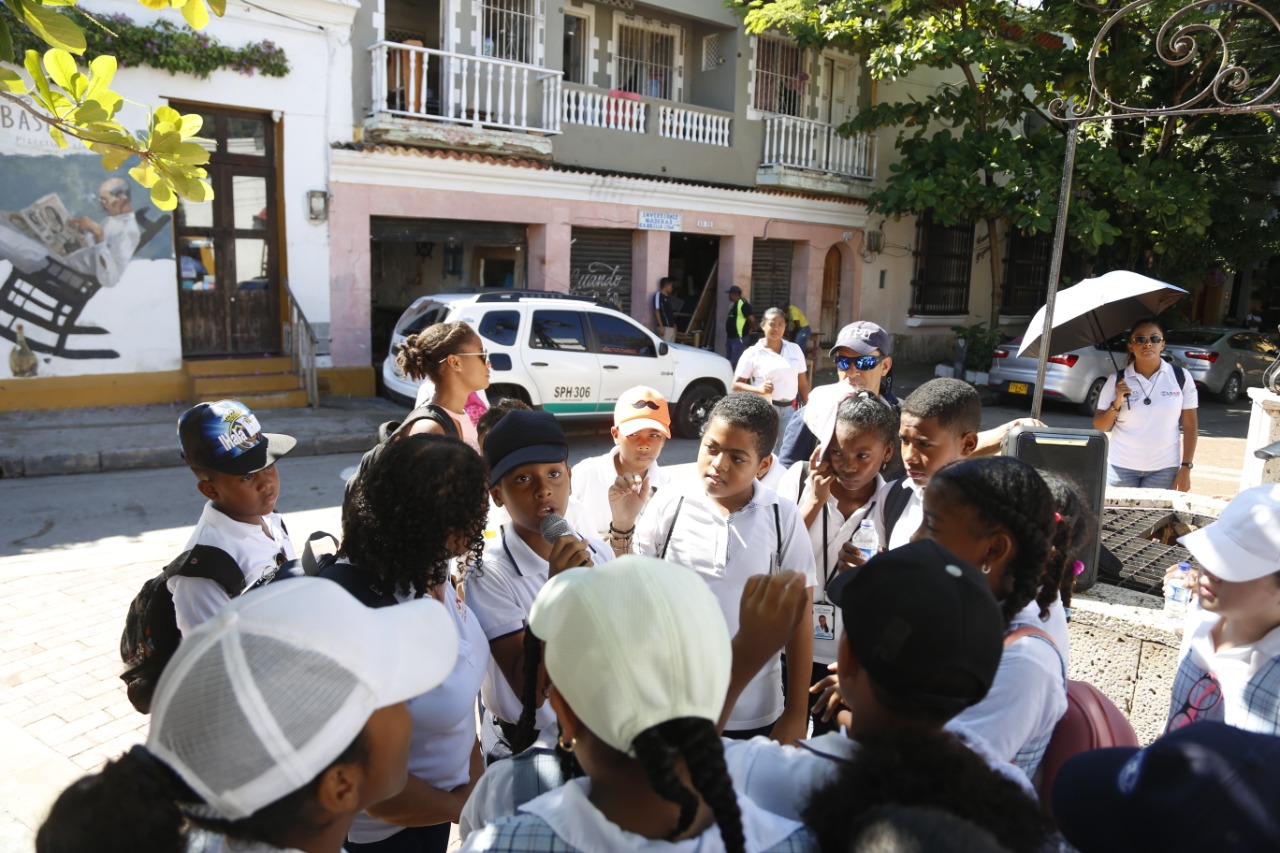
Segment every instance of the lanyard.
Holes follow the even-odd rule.
[[[829,530],[828,509],[825,503],[822,507],[822,525],[823,529],[822,536],[823,574],[824,579],[823,592],[823,597],[826,601],[826,589],[832,579],[839,569],[838,561],[834,571],[830,568],[829,549]],[[876,506],[876,500],[872,499],[866,507],[865,511],[859,522],[859,528],[862,521],[871,516]]]

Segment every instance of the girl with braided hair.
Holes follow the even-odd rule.
[[[564,570],[546,583],[532,606],[528,632],[541,637],[549,697],[560,723],[559,748],[573,755],[583,774],[521,805],[516,814],[489,821],[466,837],[463,851],[519,850],[594,851],[659,850],[740,853],[744,851],[814,851],[812,839],[799,823],[767,813],[735,791],[727,771],[718,726],[728,696],[741,689],[739,669],[724,617],[712,591],[685,568],[652,558],[629,555],[599,566]],[[789,624],[770,632],[779,646],[793,627],[807,598],[800,575],[788,579]],[[752,592],[763,590],[772,579],[760,578]],[[755,655],[751,664],[761,663],[769,655]]]
[[[948,724],[948,729],[985,739],[999,756],[1020,766],[1033,780],[1056,723],[1066,711],[1066,671],[1069,648],[1065,611],[1059,598],[1057,581],[1046,578],[1046,566],[1057,524],[1053,495],[1035,468],[1009,456],[965,460],[943,467],[931,479],[924,495],[922,523],[914,538],[930,538],[981,569],[1001,607],[1007,627],[1004,652],[996,678],[985,700],[963,711]]]
[[[1090,541],[1096,529],[1097,518],[1077,482],[1059,473],[1045,471],[1042,476],[1052,495],[1057,512],[1045,577],[1036,601],[1044,607],[1051,607],[1055,594],[1061,603],[1068,621],[1076,577],[1085,569],[1080,559],[1086,543]]]
[[[479,453],[480,449],[475,424],[466,409],[470,397],[488,388],[490,380],[489,356],[481,338],[467,322],[436,323],[421,332],[408,336],[397,350],[396,365],[404,375],[415,381],[428,380],[433,386],[433,393],[415,409],[415,413],[435,407],[448,413],[457,428],[452,432],[444,425],[428,417],[410,418],[415,421],[409,429],[409,434],[457,435]]]

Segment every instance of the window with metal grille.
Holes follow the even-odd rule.
[[[538,22],[534,0],[483,0],[481,12],[482,20],[482,55],[532,65],[538,33]]]
[[[715,33],[704,37],[703,46],[702,69],[706,71],[713,70],[723,63],[722,42],[720,33]]]
[[[803,94],[807,80],[804,70],[805,58],[804,52],[794,43],[780,38],[765,36],[760,36],[756,38],[753,107],[761,112],[800,116],[803,103]]]
[[[969,287],[973,253],[974,225],[970,222],[948,227],[934,222],[928,213],[918,216],[916,230],[915,268],[912,283],[912,300],[911,313],[919,315],[956,315],[968,313]]]
[[[659,29],[633,23],[618,23],[617,28],[617,42],[615,50],[615,88],[649,97],[671,100],[677,99],[674,81],[676,74],[676,58],[679,50],[678,33],[665,28]]]
[[[1002,314],[1012,316],[1033,315],[1046,300],[1052,242],[1048,234],[1029,236],[1014,228],[1009,232],[1001,310]]]

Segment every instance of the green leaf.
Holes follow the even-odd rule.
[[[64,134],[61,130],[56,127],[51,126],[48,130],[49,136],[52,138],[59,148],[67,148],[68,144]]]
[[[72,78],[78,74],[76,63],[71,54],[64,50],[52,49],[44,53],[43,64],[51,81],[62,88],[69,91],[72,89]]]
[[[15,58],[11,32],[4,17],[0,15],[0,61],[13,62]]]
[[[19,15],[35,35],[51,46],[81,55],[86,49],[86,41],[83,31],[67,16],[46,8],[31,0],[15,0]]]
[[[226,5],[226,0],[209,0],[208,5],[209,7],[217,17],[224,17]]]
[[[14,94],[21,95],[26,94],[28,90],[25,80],[18,73],[6,68],[0,67],[0,89]]]

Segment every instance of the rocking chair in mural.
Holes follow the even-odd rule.
[[[67,345],[73,335],[95,335],[110,334],[110,330],[97,326],[80,326],[76,324],[85,306],[102,286],[96,277],[83,274],[50,256],[45,268],[27,275],[14,268],[0,288],[0,335],[11,341],[17,342],[16,325],[25,322],[29,335],[32,328],[42,329],[56,336],[56,342],[51,344],[40,340],[26,339],[30,349],[36,352],[71,359],[119,359],[119,353],[109,349],[72,349]],[[134,212],[140,230],[139,249],[166,227],[169,221],[168,214],[150,220],[145,209]]]

